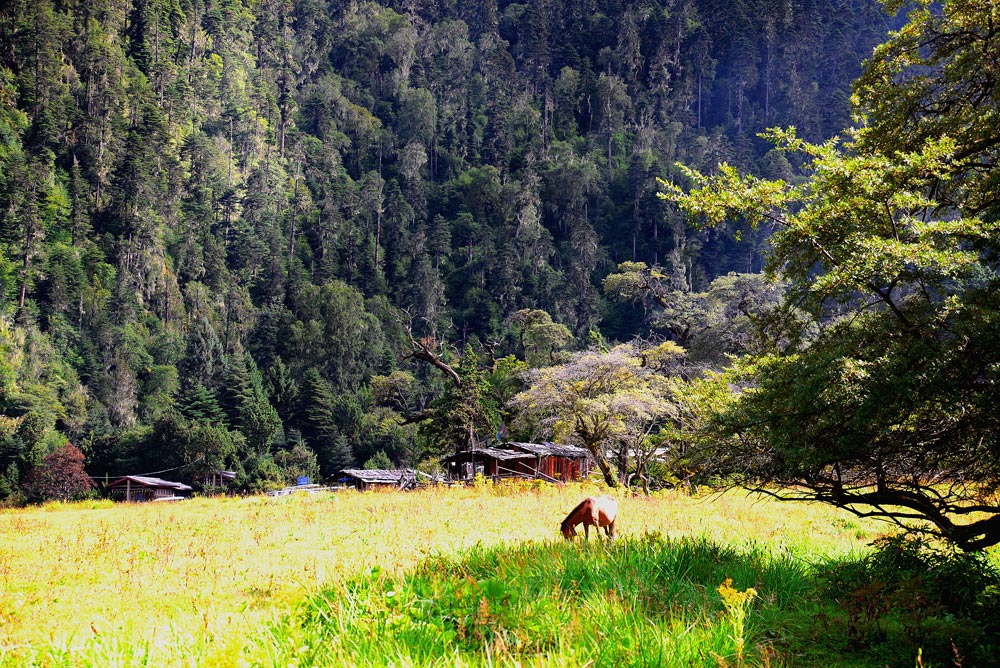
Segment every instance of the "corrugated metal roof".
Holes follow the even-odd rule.
[[[503,445],[510,447],[537,455],[546,456],[550,455],[575,458],[587,457],[590,453],[584,448],[567,445],[558,445],[550,442],[546,442],[542,444],[515,442],[508,442]]]
[[[109,487],[125,483],[127,481],[146,487],[173,489],[180,491],[192,491],[192,487],[182,483],[164,480],[159,478],[144,476],[125,476],[109,484]]]

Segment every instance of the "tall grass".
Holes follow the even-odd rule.
[[[0,666],[437,666],[644,666],[808,666],[867,665],[855,656],[842,662],[844,616],[815,573],[830,564],[859,563],[884,525],[863,523],[824,506],[780,505],[771,499],[735,493],[694,498],[675,493],[620,499],[620,541],[563,542],[557,530],[561,518],[584,496],[599,491],[595,486],[497,485],[473,489],[433,489],[410,493],[346,493],[282,498],[198,499],[167,505],[72,504],[0,511]],[[732,593],[756,592],[738,621],[719,588],[727,579]],[[885,660],[885,651],[868,665],[913,665],[914,656],[902,651],[899,664]]]
[[[555,543],[473,548],[460,557],[431,558],[401,579],[376,570],[310,597],[296,612],[284,619],[264,641],[267,655],[277,659],[272,665],[374,666],[455,664],[470,665],[565,665],[626,666],[735,665],[742,663],[738,640],[733,636],[730,615],[715,587],[726,580],[772,593],[759,612],[771,625],[783,601],[804,601],[811,588],[803,564],[788,558],[774,559],[758,547],[745,552],[699,539],[671,539],[650,535],[607,544],[574,545]],[[769,651],[765,640],[752,656],[756,664]]]

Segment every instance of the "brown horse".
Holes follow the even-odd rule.
[[[618,502],[614,497],[607,495],[599,497],[588,497],[575,507],[563,521],[560,528],[563,535],[567,540],[571,540],[576,534],[575,526],[583,523],[585,538],[589,540],[589,526],[595,526],[599,530],[603,527],[609,539],[614,539],[616,535],[615,523],[618,509]]]

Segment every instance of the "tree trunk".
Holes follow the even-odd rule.
[[[591,444],[587,443],[587,448],[601,472],[607,485],[612,488],[617,488],[619,484],[610,468],[608,462],[599,448],[599,444]]]

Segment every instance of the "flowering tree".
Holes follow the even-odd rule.
[[[94,487],[93,482],[84,470],[85,457],[81,451],[71,444],[67,444],[45,457],[42,462],[32,469],[25,478],[24,487],[29,499],[38,500],[56,500],[67,501],[88,491]]]
[[[671,397],[674,382],[662,372],[663,361],[683,355],[683,350],[670,342],[651,348],[643,348],[636,344],[624,344],[607,351],[589,350],[573,356],[567,363],[533,370],[529,374],[529,387],[515,396],[511,402],[518,413],[518,425],[536,435],[571,442],[586,448],[594,459],[609,486],[615,487],[626,477],[628,461],[649,444],[648,436],[672,414],[674,407]],[[618,460],[619,476],[614,475],[608,455]],[[645,462],[649,458],[643,455],[639,460]]]

